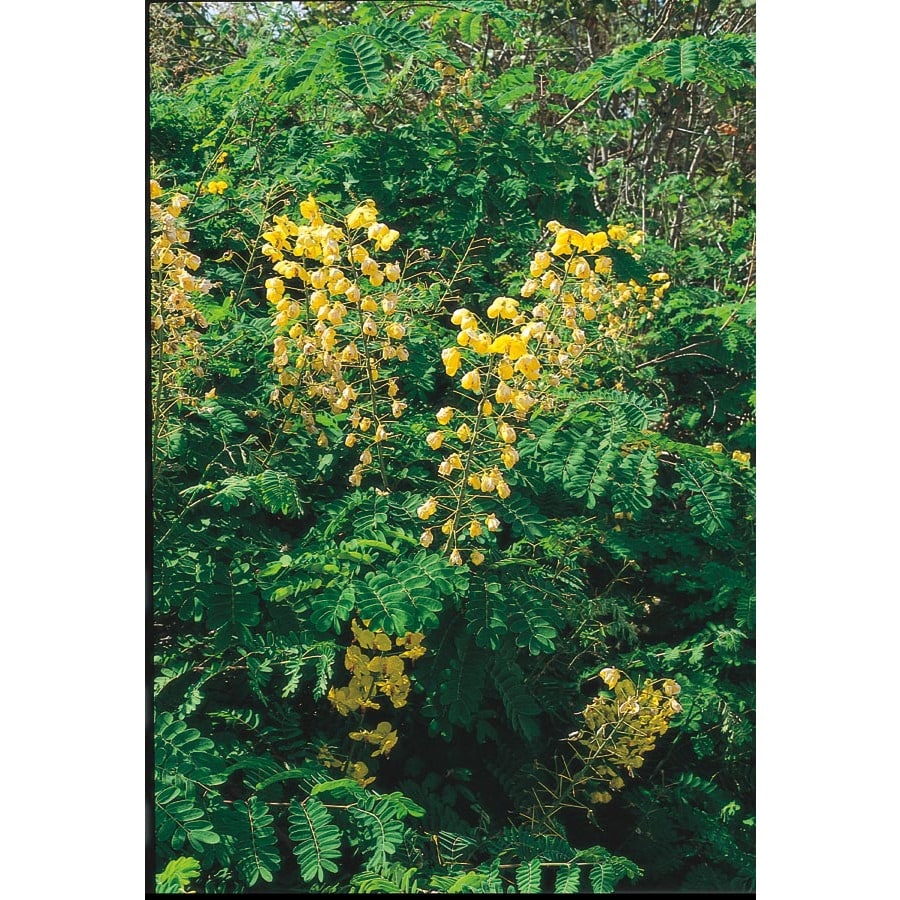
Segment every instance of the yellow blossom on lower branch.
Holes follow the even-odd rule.
[[[345,653],[344,666],[351,676],[346,687],[330,687],[327,697],[334,709],[344,717],[355,714],[360,726],[367,709],[381,709],[380,697],[386,698],[395,709],[406,705],[413,684],[406,670],[407,662],[416,660],[425,654],[424,633],[408,632],[392,640],[383,630],[370,628],[368,619],[361,623],[354,619],[351,623],[352,642]],[[382,721],[373,729],[359,727],[349,732],[348,736],[351,740],[373,745],[372,757],[388,755],[398,741],[398,734],[388,722]],[[360,774],[364,777],[369,773],[367,768]]]

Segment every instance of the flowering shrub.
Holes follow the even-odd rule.
[[[314,406],[321,403],[337,414],[349,412],[345,446],[362,448],[348,481],[360,487],[365,473],[377,465],[386,487],[384,449],[392,424],[400,419],[408,405],[400,398],[395,366],[410,358],[404,342],[410,319],[404,314],[400,264],[395,261],[376,262],[376,258],[389,252],[400,234],[378,220],[378,211],[370,199],[346,215],[346,230],[323,220],[318,203],[312,196],[300,203],[300,214],[309,223],[299,225],[287,216],[276,216],[271,229],[264,232],[263,254],[270,259],[277,275],[266,280],[266,298],[275,306],[273,363],[279,382],[270,399],[299,417],[308,431],[317,436],[320,446],[327,446],[328,438],[315,422]]]
[[[498,540],[509,527],[550,539],[553,531],[527,511],[535,478],[551,477],[574,498],[584,496],[577,477],[585,468],[595,492],[598,471],[620,483],[607,535],[618,533],[648,504],[667,445],[654,449],[651,430],[627,431],[610,418],[607,448],[595,459],[568,442],[580,426],[571,412],[596,398],[616,411],[636,402],[621,382],[600,391],[604,364],[613,358],[618,371],[661,310],[672,282],[664,270],[620,278],[615,259],[640,260],[645,234],[627,225],[584,233],[550,221],[548,246],[533,253],[517,291],[447,310],[448,330],[415,313],[430,286],[404,277],[414,261],[429,258],[423,250],[398,254],[399,232],[384,222],[371,198],[339,216],[310,194],[293,216],[287,208],[262,224],[258,251],[270,271],[263,281],[271,335],[261,379],[279,435],[319,451],[317,471],[336,448],[350,460],[338,498],[308,551],[285,543],[279,560],[256,571],[277,581],[267,596],[273,623],[287,614],[290,630],[242,656],[255,692],[262,699],[275,662],[292,672],[284,696],[296,692],[307,665],[316,667],[313,697],[353,724],[329,727],[307,736],[305,761],[295,774],[311,791],[306,800],[284,799],[300,880],[318,885],[340,870],[343,842],[369,848],[372,871],[405,841],[422,840],[401,820],[425,814],[409,781],[403,783],[411,795],[378,793],[395,757],[429,719],[427,734],[452,739],[453,729],[475,730],[481,742],[496,734],[488,697],[503,710],[513,734],[532,747],[548,724],[569,753],[554,752],[530,773],[532,804],[520,806],[521,821],[566,841],[561,815],[571,807],[586,809],[592,821],[628,784],[682,708],[680,684],[670,677],[645,678],[640,686],[609,665],[598,674],[608,688],[583,707],[545,723],[517,656],[520,647],[533,657],[553,650],[566,615],[541,585],[552,571],[539,555],[529,575],[522,547]],[[216,387],[197,394],[210,354],[209,322],[196,304],[218,286],[197,274],[203,261],[185,248],[191,236],[182,219],[190,199],[175,191],[162,206],[163,188],[152,181],[151,310],[158,427],[175,407],[218,416],[232,430]],[[158,813],[174,822],[183,811],[196,823],[161,830],[172,846],[205,847],[233,827],[234,861],[252,879],[272,880],[279,863],[269,807],[259,796],[281,780],[280,772],[260,773],[257,791],[245,801],[245,814],[261,856],[244,858],[246,821],[226,797],[180,791],[178,756],[161,756]],[[238,451],[252,461],[249,472],[198,485],[213,505],[228,509],[250,496],[265,510],[300,515],[304,504],[290,475],[270,469],[252,441]],[[204,600],[200,615],[243,642],[261,616],[246,565],[196,557],[224,598]],[[441,405],[429,410],[404,398],[411,373],[432,367],[448,379]],[[159,741],[203,741],[163,716]],[[547,433],[557,435],[562,458],[537,454]],[[557,551],[573,565],[571,538],[559,530]],[[330,536],[347,531],[346,509],[362,517],[339,544]],[[229,184],[213,180],[201,194],[218,199]],[[737,471],[749,468],[745,454],[734,450],[729,461]],[[715,442],[704,452],[725,461],[724,445]],[[332,671],[339,656],[350,679],[345,682]],[[205,780],[213,786],[225,770],[213,765]],[[284,709],[274,716],[283,730],[292,718]],[[625,858],[615,858],[621,874],[633,872]],[[173,668],[162,673],[163,685],[180,676]],[[591,865],[610,857],[595,846]],[[222,712],[240,722],[243,712]]]

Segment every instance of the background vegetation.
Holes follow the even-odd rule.
[[[746,2],[589,2],[582,0],[464,0],[440,3],[150,4],[149,151],[163,206],[183,194],[176,218],[197,273],[181,310],[162,310],[151,328],[155,888],[159,891],[559,892],[623,890],[753,890],[754,835],[754,9]],[[638,255],[611,255],[623,283],[664,269],[673,283],[658,311],[588,361],[552,411],[529,419],[516,443],[520,457],[483,565],[452,566],[439,549],[422,549],[416,509],[436,490],[435,455],[425,442],[437,411],[456,400],[440,351],[457,340],[452,311],[463,306],[483,315],[497,295],[518,296],[536,251],[549,248],[548,221],[588,233],[622,223],[647,233]],[[311,193],[334,222],[369,197],[399,237],[393,247],[409,290],[408,365],[397,373],[406,407],[385,483],[347,484],[359,452],[343,444],[347,415],[319,406],[311,430],[292,426],[291,409],[273,402],[271,260],[261,253],[276,214],[293,216]],[[347,648],[379,651],[377,631],[428,648],[405,659],[408,701],[386,713],[398,739],[388,753],[368,757],[328,693],[348,684]],[[649,742],[616,760],[587,738],[586,709],[604,709],[645,684],[677,683],[679,710]],[[168,276],[164,268],[151,272],[151,308]]]

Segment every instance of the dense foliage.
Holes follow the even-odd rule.
[[[609,892],[615,890],[754,890],[754,51],[752,3],[723,0],[459,0],[398,2],[162,3],[149,5],[149,398],[151,417],[154,875],[156,892]]]

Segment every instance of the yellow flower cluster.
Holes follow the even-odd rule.
[[[182,384],[184,374],[189,370],[200,376],[204,373],[199,364],[204,355],[197,329],[206,327],[207,323],[202,313],[192,302],[192,298],[209,292],[214,287],[210,281],[195,274],[201,263],[200,257],[188,251],[185,246],[190,241],[190,233],[182,224],[181,217],[190,202],[189,197],[175,191],[165,200],[162,186],[155,180],[150,180],[150,195],[151,244],[150,253],[151,293],[151,334],[154,347],[152,359],[161,394],[167,401],[175,400],[193,405],[199,400],[188,395]],[[157,409],[154,414],[161,414],[162,410]]]
[[[391,437],[390,424],[402,416],[407,404],[400,398],[398,378],[389,371],[394,364],[409,359],[405,340],[409,322],[401,313],[401,267],[396,261],[379,262],[376,257],[391,250],[400,234],[382,222],[372,199],[361,203],[345,217],[346,229],[325,221],[318,202],[311,195],[300,203],[301,225],[286,215],[277,216],[264,235],[263,254],[268,257],[276,274],[265,281],[266,295],[274,309],[273,367],[280,381],[270,398],[293,414],[300,414],[309,432],[316,435],[321,446],[328,445],[327,436],[316,425],[311,403],[326,404],[335,415],[346,414],[345,446],[361,446],[360,457],[349,478],[351,485],[359,486],[365,473],[381,455],[384,443]]]
[[[353,712],[364,715],[366,710],[382,708],[379,695],[386,697],[395,709],[406,705],[412,683],[405,671],[405,660],[416,660],[425,654],[424,635],[416,632],[409,632],[393,640],[381,630],[371,631],[366,620],[360,625],[355,619],[351,624],[353,642],[345,654],[344,663],[351,676],[348,686],[339,688],[331,687],[327,696],[332,705],[343,717]],[[372,730],[361,729],[349,733],[350,739],[370,744],[374,747],[370,755],[374,757],[388,755],[398,741],[398,735],[388,722],[381,722]]]
[[[228,188],[228,184],[223,180],[214,180],[209,182],[205,190],[210,194],[216,195],[217,194],[221,195]]]
[[[590,803],[606,803],[612,801],[612,792],[624,786],[623,771],[630,775],[643,764],[645,756],[655,748],[657,738],[668,730],[670,719],[683,709],[677,698],[682,689],[673,679],[645,680],[639,690],[630,678],[614,667],[607,667],[598,674],[612,693],[602,694],[590,702],[583,711],[584,727],[568,739],[578,752],[583,768]]]
[[[499,296],[486,308],[484,320],[468,308],[456,308],[450,320],[458,329],[455,345],[443,348],[441,358],[447,375],[458,382],[459,404],[440,408],[435,416],[437,426],[425,439],[431,451],[444,452],[437,471],[446,484],[446,494],[429,497],[416,511],[422,521],[438,516],[451,564],[463,564],[463,542],[469,548],[469,561],[477,566],[485,560],[486,532],[497,531],[501,525],[495,512],[485,518],[474,511],[486,501],[507,499],[512,492],[505,475],[519,463],[518,437],[532,415],[551,408],[562,382],[572,379],[579,366],[604,341],[620,341],[639,318],[650,319],[671,284],[665,272],[651,274],[650,285],[616,282],[611,257],[602,251],[613,246],[634,256],[645,235],[626,226],[611,226],[608,231],[585,234],[551,221],[547,228],[556,236],[552,248],[535,253],[518,297]],[[422,546],[431,546],[436,538],[431,526],[420,535]]]

